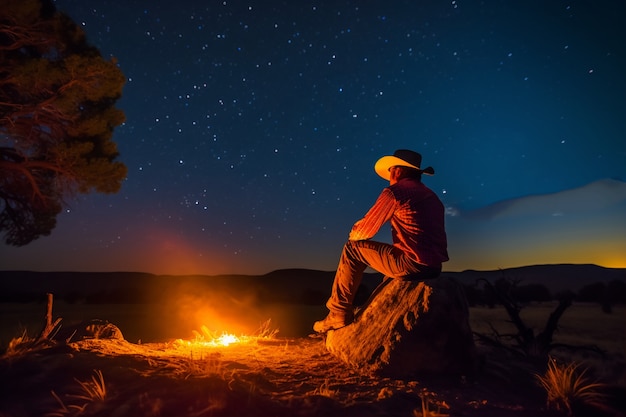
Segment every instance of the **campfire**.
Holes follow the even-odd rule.
[[[217,348],[226,348],[235,345],[266,344],[278,343],[276,336],[279,330],[272,327],[271,318],[259,324],[258,329],[250,334],[241,334],[237,336],[233,333],[221,330],[212,330],[206,325],[200,325],[200,331],[192,329],[192,337],[188,339],[179,338],[163,344],[168,347],[161,350],[178,356],[196,352],[204,353]],[[88,320],[61,330],[61,318],[53,319],[52,309],[53,303],[53,296],[50,292],[47,296],[47,304],[45,322],[42,330],[38,337],[32,339],[26,336],[15,340],[11,350],[26,346],[31,347],[36,345],[45,346],[52,344],[58,341],[66,343],[82,339],[123,339],[122,333],[115,325],[104,320]],[[217,328],[224,328],[224,323],[214,322]]]
[[[175,341],[175,345],[186,348],[206,348],[227,347],[236,344],[245,344],[263,342],[274,340],[279,329],[271,329],[271,319],[269,319],[260,325],[259,330],[253,335],[243,335],[237,336],[233,334],[225,332],[218,334],[210,329],[205,325],[201,326],[201,331],[193,330],[194,338],[190,340],[178,339]]]

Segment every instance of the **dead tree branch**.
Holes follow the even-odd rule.
[[[47,307],[45,319],[45,323],[41,332],[34,342],[37,344],[51,340],[53,336],[53,332],[57,329],[62,318],[57,318],[54,322],[52,321],[53,317],[52,313],[53,305],[53,293],[47,293]]]

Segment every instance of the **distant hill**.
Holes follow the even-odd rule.
[[[184,275],[178,276],[131,272],[70,272],[0,271],[0,302],[16,301],[25,302],[43,300],[48,292],[55,294],[55,298],[60,298],[75,302],[98,303],[112,302],[121,303],[147,303],[192,294],[198,297],[216,299],[221,302],[225,297],[234,301],[243,300],[255,303],[280,302],[303,303],[318,302],[329,295],[334,272],[330,272],[302,269],[287,269],[275,271],[264,275],[221,275],[217,276],[199,275]]]
[[[56,272],[0,271],[0,302],[29,302],[43,300],[47,292],[71,302],[100,303],[140,303],[155,302],[174,297],[188,295],[220,301],[226,298],[234,302],[244,301],[258,304],[273,303],[323,304],[329,295],[334,272],[303,269],[282,269],[263,275],[177,276],[130,272]],[[451,276],[466,285],[472,285],[479,277],[493,281],[502,277],[520,280],[522,284],[544,284],[552,293],[567,290],[577,291],[587,284],[617,280],[626,281],[626,268],[606,268],[593,265],[539,265],[488,271],[443,272],[447,276]],[[370,273],[364,275],[362,288],[358,298],[363,299],[381,282],[382,274]]]
[[[586,285],[597,282],[609,282],[615,280],[626,281],[626,268],[608,268],[587,264],[557,264],[553,265],[540,265],[519,267],[488,271],[481,271],[469,270],[461,272],[444,272],[445,275],[453,277],[467,285],[479,278],[485,278],[491,281],[502,278],[521,280],[521,284],[543,284],[553,293],[568,290],[576,292]]]

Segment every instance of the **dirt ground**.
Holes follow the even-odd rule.
[[[228,346],[212,346],[179,340],[166,343],[136,344],[114,339],[88,340],[36,349],[3,357],[0,363],[0,377],[3,386],[0,399],[0,417],[41,416],[365,416],[538,416],[559,415],[546,409],[545,394],[520,366],[486,360],[476,377],[453,376],[407,379],[393,379],[362,375],[341,362],[326,351],[323,340],[319,338],[251,338]]]
[[[546,370],[504,350],[477,345],[480,359],[474,375],[417,376],[405,379],[384,378],[360,373],[329,353],[321,337],[278,337],[278,333],[268,331],[260,336],[245,336],[227,346],[201,339],[170,339],[151,343],[130,342],[126,339],[86,339],[68,343],[46,343],[33,347],[29,344],[11,345],[0,359],[0,417],[53,416],[161,417],[174,416],[400,416],[413,417],[464,416],[472,417],[531,416],[538,417],[567,415],[547,407],[545,390],[539,386],[535,374]],[[615,384],[611,402],[604,410],[586,410],[576,416],[626,416],[625,364],[623,352],[623,312],[601,320],[586,320],[596,314],[585,306],[578,306],[563,319],[558,341],[599,344],[613,354],[599,362],[584,355],[575,356],[563,351],[573,361],[591,363]],[[507,317],[495,311],[479,309],[472,312],[472,327],[481,330],[481,323],[488,322],[506,332]],[[552,308],[545,306],[528,311],[537,316],[538,327]],[[7,321],[16,321],[10,314]],[[21,309],[14,315],[23,316]],[[83,317],[91,312],[81,311]],[[12,344],[20,340],[14,336]]]

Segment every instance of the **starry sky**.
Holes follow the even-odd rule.
[[[91,194],[71,200],[52,234],[21,248],[0,246],[1,269],[104,271],[140,271],[161,274],[260,274],[282,268],[334,269],[352,224],[366,212],[386,183],[373,172],[375,160],[402,147],[423,153],[423,166],[433,165],[437,175],[423,178],[448,207],[449,270],[494,269],[532,263],[589,263],[626,267],[625,238],[554,233],[539,254],[520,229],[505,228],[505,241],[527,245],[522,249],[491,242],[507,253],[475,250],[482,237],[516,216],[481,221],[480,226],[460,223],[461,213],[477,213],[503,201],[526,201],[536,195],[559,196],[600,180],[617,179],[610,217],[592,209],[571,218],[591,230],[624,231],[626,206],[621,198],[626,171],[626,3],[622,1],[438,1],[278,1],[272,0],[150,1],[78,0],[55,0],[56,7],[73,18],[105,57],[115,56],[127,80],[119,105],[128,120],[113,135],[129,172],[120,192],[114,195]],[[611,259],[580,255],[604,246],[617,250]],[[559,238],[585,241],[585,249],[560,250]],[[388,230],[382,230],[380,239],[388,240]]]

